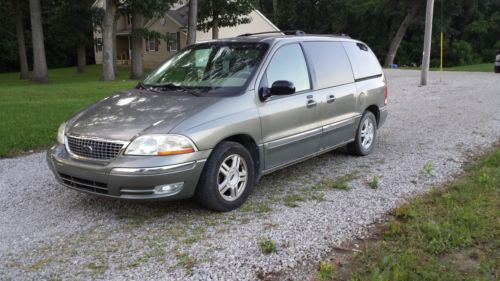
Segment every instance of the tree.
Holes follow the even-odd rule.
[[[94,0],[65,0],[54,11],[59,13],[60,22],[64,22],[66,24],[60,26],[59,32],[66,34],[63,44],[66,49],[71,49],[75,50],[77,61],[77,71],[82,74],[86,69],[86,48],[92,45],[92,14],[91,7]]]
[[[103,38],[102,36],[103,46],[103,55],[102,68],[101,79],[105,81],[115,80],[116,76],[114,66],[114,61],[115,53],[114,46],[113,42],[115,33],[114,30],[116,19],[117,5],[116,0],[105,0],[104,15],[102,25],[102,30]]]
[[[410,25],[414,20],[417,15],[421,5],[422,1],[420,0],[410,0],[408,11],[399,28],[391,42],[389,49],[387,53],[384,65],[386,67],[390,67],[393,63],[400,45],[405,35],[407,30]]]
[[[131,15],[131,61],[132,61],[130,77],[132,79],[140,79],[143,75],[143,64],[142,53],[143,39],[149,35],[147,31],[144,27],[144,18],[162,17],[170,8],[172,3],[178,0],[127,0],[121,2],[120,13],[126,16]]]
[[[12,4],[15,10],[15,17],[16,33],[18,48],[19,59],[20,71],[20,79],[29,79],[29,72],[27,56],[26,49],[24,33],[24,24],[23,13],[20,1],[12,0]]]
[[[198,19],[199,20],[198,29],[208,32],[212,28],[212,39],[219,39],[219,27],[229,27],[247,23],[248,23],[252,20],[248,17],[244,17],[247,15],[254,9],[250,0],[205,0],[200,3]]]
[[[40,0],[30,0],[30,13],[32,33],[33,51],[33,68],[32,81],[39,83],[49,83],[48,71],[45,53],[44,40],[41,12]]]
[[[188,35],[187,44],[190,45],[196,43],[196,35],[198,20],[197,21],[198,13],[198,0],[190,0],[189,2],[189,6],[188,27]]]

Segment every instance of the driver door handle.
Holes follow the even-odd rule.
[[[313,107],[317,105],[317,102],[311,97],[313,96],[309,97],[308,96],[307,104],[306,102],[307,107]]]
[[[332,103],[336,101],[336,99],[335,95],[329,95],[327,98],[327,103]]]

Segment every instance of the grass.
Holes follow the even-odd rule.
[[[467,169],[464,175],[440,188],[435,189],[427,194],[399,207],[393,211],[393,219],[382,227],[382,237],[373,242],[367,242],[363,251],[354,255],[348,264],[342,268],[342,272],[338,271],[327,280],[452,280],[498,280],[500,274],[500,147],[495,150]]]
[[[258,240],[259,247],[262,253],[267,254],[269,254],[277,251],[276,242],[268,237],[267,236],[263,236]]]
[[[377,176],[373,176],[373,177],[368,183],[369,187],[373,189],[377,189],[378,187],[379,182],[379,178]]]
[[[428,177],[432,176],[433,172],[433,165],[432,161],[428,161],[423,167],[422,171],[421,169],[421,174]]]
[[[445,67],[444,66],[443,71],[454,71],[475,72],[493,72],[494,70],[494,63],[485,63],[483,64],[479,64],[460,66],[449,67]],[[420,70],[420,67],[403,67],[405,66],[398,68],[401,69],[416,70]],[[434,67],[429,69],[432,71],[439,71],[439,68]]]
[[[283,200],[284,200],[284,205],[288,207],[294,208],[299,206],[298,203],[298,202],[302,202],[306,200],[304,197],[298,194],[288,194],[290,195],[286,195]]]
[[[349,182],[351,181],[359,178],[358,172],[354,172],[343,176],[340,176],[334,179],[331,179],[327,178],[322,180],[313,187],[316,190],[339,189],[340,190],[348,190],[350,189]]]
[[[134,87],[137,81],[127,80],[128,72],[125,68],[120,69],[117,81],[105,82],[99,81],[100,73],[100,67],[96,65],[88,66],[87,72],[83,74],[76,73],[76,68],[67,68],[53,69],[49,71],[50,83],[45,85],[35,84],[29,81],[18,80],[18,73],[0,73],[0,140],[0,157],[14,156],[29,150],[39,150],[47,147],[55,140],[58,127],[64,120],[82,108],[118,91]]]
[[[459,66],[444,68],[445,71],[457,71],[476,72],[493,72],[494,70],[494,63],[486,63],[484,64],[477,64],[473,65]]]
[[[318,276],[321,281],[331,280],[334,276],[335,272],[335,267],[334,263],[328,261],[324,261],[320,263],[320,264]]]

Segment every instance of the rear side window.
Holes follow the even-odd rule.
[[[280,80],[284,80],[292,82],[296,88],[296,92],[298,92],[310,89],[310,81],[306,62],[301,47],[297,44],[289,44],[291,45],[286,45],[278,49],[273,56],[271,61],[268,66],[266,73],[269,87],[271,87],[273,83]]]
[[[304,45],[305,50],[312,62],[315,71],[317,82],[317,86],[319,89],[332,87],[355,82],[354,81],[352,70],[348,57],[341,43],[339,42],[305,42]]]
[[[376,57],[373,53],[365,44],[356,42],[341,42],[344,46],[352,66],[355,80],[367,78],[383,74],[382,73],[382,70],[379,62]]]

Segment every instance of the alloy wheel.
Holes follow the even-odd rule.
[[[223,199],[229,201],[234,201],[238,199],[243,193],[247,185],[248,173],[248,169],[247,164],[244,158],[237,154],[232,154],[224,159],[219,169],[217,182],[219,192]]]

